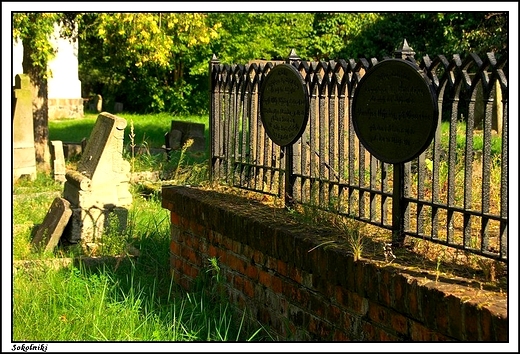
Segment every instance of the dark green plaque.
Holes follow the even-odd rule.
[[[379,63],[367,72],[360,81],[355,91],[352,109],[352,116],[354,128],[358,137],[366,149],[373,155],[384,162],[396,164],[409,161],[421,154],[430,144],[434,136],[438,122],[438,110],[436,94],[428,79],[413,64],[401,59],[388,59]]]
[[[286,64],[279,64],[269,72],[261,86],[260,93],[260,114],[262,122],[267,134],[276,145],[285,146],[292,144],[297,141],[304,131],[308,120],[309,108],[309,102],[307,88],[299,72],[292,65]]]

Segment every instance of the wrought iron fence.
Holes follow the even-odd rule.
[[[259,91],[262,80],[279,61],[253,62],[246,64],[222,65],[214,55],[209,65],[211,85],[210,116],[210,164],[211,178],[240,188],[285,198],[287,203],[298,203],[341,214],[392,231],[394,241],[399,242],[406,236],[419,238],[506,262],[508,258],[508,57],[497,59],[490,52],[484,59],[474,54],[462,58],[456,54],[449,59],[440,54],[433,59],[425,55],[418,64],[413,57],[414,53],[405,41],[394,56],[415,63],[430,80],[437,94],[439,111],[439,123],[432,143],[418,158],[403,164],[384,163],[368,153],[358,139],[353,128],[351,109],[357,85],[365,73],[378,63],[376,58],[313,62],[302,61],[293,50],[285,60],[298,70],[308,88],[310,103],[309,121],[302,136],[290,147],[278,147],[267,136],[260,118]]]

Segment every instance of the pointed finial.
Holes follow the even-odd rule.
[[[404,39],[402,46],[394,52],[394,57],[397,58],[401,59],[405,59],[409,57],[413,57],[416,53],[413,50],[409,45],[406,39]]]
[[[286,62],[288,63],[292,63],[292,62],[301,60],[301,59],[297,54],[294,48],[292,48],[289,54]]]

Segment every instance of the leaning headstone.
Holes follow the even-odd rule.
[[[165,148],[167,152],[179,149],[183,147],[187,140],[192,139],[194,143],[187,150],[191,152],[201,152],[205,151],[205,125],[201,123],[195,123],[172,120],[170,130],[165,135]]]
[[[37,230],[33,239],[32,243],[38,250],[51,251],[56,247],[72,214],[72,211],[70,207],[70,203],[66,200],[58,197],[54,199],[54,200],[42,223]]]
[[[13,102],[13,179],[15,183],[22,175],[28,175],[31,180],[36,179],[36,163],[34,141],[32,102],[32,94],[30,88],[30,81],[27,75],[20,74],[15,76],[15,84]]]
[[[69,242],[76,243],[80,241],[88,243],[97,242],[109,220],[111,214],[116,216],[122,228],[126,226],[127,206],[132,204],[132,196],[129,190],[130,172],[130,163],[123,159],[123,150],[124,130],[127,124],[126,120],[122,118],[103,111],[98,117],[88,142],[77,167],[77,171],[67,170],[66,175],[66,180],[64,188],[64,197],[71,203],[73,211],[71,226],[66,236]]]
[[[66,171],[64,154],[63,145],[62,141],[51,141],[52,148],[51,152],[53,163],[53,170],[54,180],[60,182],[65,182],[66,180],[65,175]]]

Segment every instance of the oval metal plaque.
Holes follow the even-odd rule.
[[[307,88],[299,72],[291,64],[278,64],[268,73],[261,86],[260,93],[260,117],[267,134],[275,144],[282,146],[290,145],[297,141],[304,132],[308,120],[309,108],[309,102]]]
[[[354,128],[359,139],[366,149],[373,155],[384,162],[396,164],[409,161],[420,155],[430,144],[434,136],[438,122],[438,112],[437,99],[434,89],[427,79],[413,64],[401,59],[387,59],[377,64],[365,74],[358,84],[354,97],[352,109],[352,116]]]

